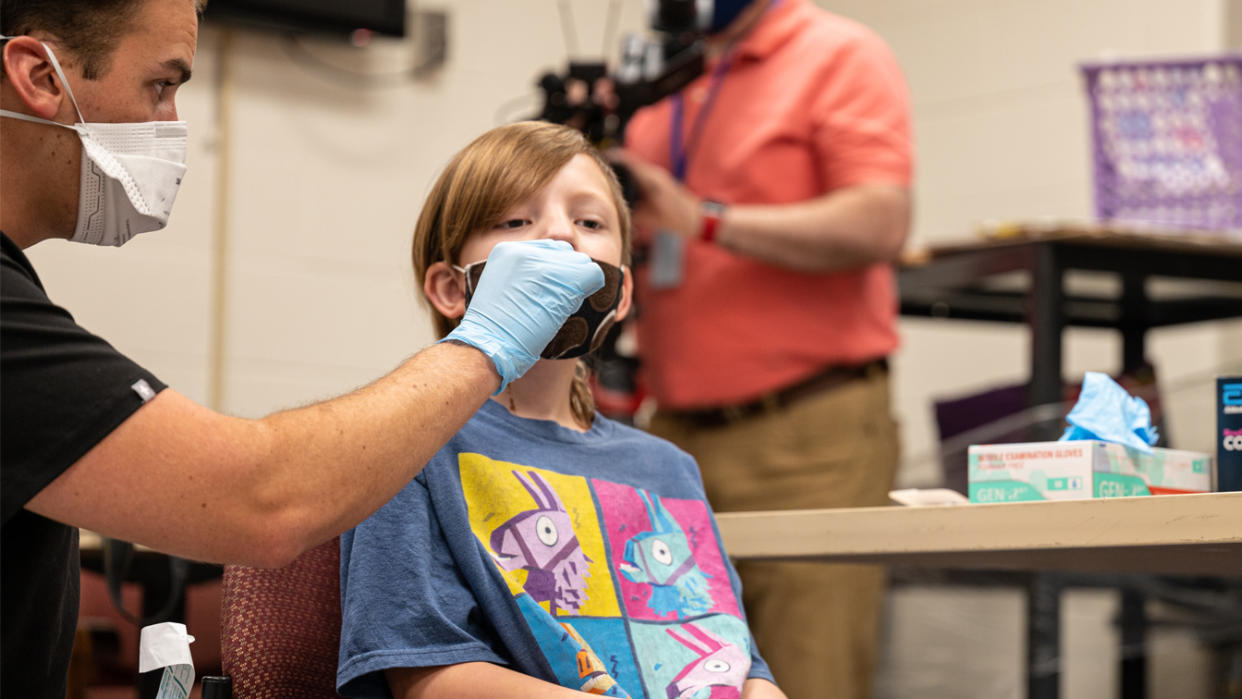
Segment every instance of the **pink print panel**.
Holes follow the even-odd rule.
[[[697,617],[708,613],[722,613],[741,618],[740,605],[734,594],[706,504],[702,501],[666,498],[628,486],[592,479],[592,485],[600,502],[600,512],[610,550],[609,564],[618,587],[627,616],[634,619],[671,621]]]

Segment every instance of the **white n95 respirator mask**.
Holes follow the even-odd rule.
[[[8,110],[0,110],[1,116],[70,129],[78,133],[82,146],[79,204],[73,241],[97,245],[121,246],[137,234],[165,228],[185,171],[188,130],[185,121],[163,121],[124,123],[87,123],[82,116],[64,73],[51,48],[44,44],[49,59],[72,101],[80,123],[64,124]]]

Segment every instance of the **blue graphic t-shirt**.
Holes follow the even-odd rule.
[[[773,678],[756,650],[741,609],[739,580],[724,552],[694,459],[667,442],[597,416],[592,429],[582,434],[552,422],[515,417],[496,401],[490,401],[388,505],[341,538],[342,627],[337,689],[348,697],[390,697],[383,670],[488,661],[566,687],[608,696],[689,699],[737,697],[746,678]]]

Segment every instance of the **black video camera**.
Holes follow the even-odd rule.
[[[623,40],[620,61],[615,71],[610,73],[605,62],[570,62],[566,74],[546,73],[539,78],[538,85],[544,94],[544,105],[537,119],[568,125],[583,132],[591,142],[602,148],[620,144],[626,124],[638,109],[678,92],[702,73],[704,66],[704,24],[697,10],[697,0],[659,0],[652,15],[650,25],[656,37],[652,39],[630,35]],[[636,193],[622,170],[618,174],[626,191],[626,198],[633,205]]]
[[[704,72],[705,36],[723,28],[755,0],[657,0],[648,22],[654,38],[630,35],[623,39],[620,60],[616,70],[610,73],[605,62],[571,62],[565,74],[545,73],[537,82],[544,95],[544,105],[538,119],[571,126],[583,132],[592,143],[604,149],[622,143],[626,125],[637,110],[678,92]],[[617,168],[629,204],[635,205],[637,193],[623,169]]]

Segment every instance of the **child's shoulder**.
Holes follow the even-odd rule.
[[[671,442],[665,439],[628,425],[597,415],[596,420],[603,423],[600,427],[605,427],[611,431],[610,440],[628,447],[642,449],[669,459],[681,460],[694,464],[694,460],[692,456]]]
[[[506,454],[519,459],[546,456],[551,452],[564,453],[587,458],[599,454],[616,454],[620,461],[635,460],[650,464],[660,464],[667,468],[680,468],[698,475],[698,466],[692,456],[671,442],[636,428],[597,414],[594,424],[586,433],[574,432],[549,421],[536,421],[513,417],[502,407],[486,404],[437,454],[437,460],[443,459],[456,464],[456,454],[480,450],[490,454]]]

